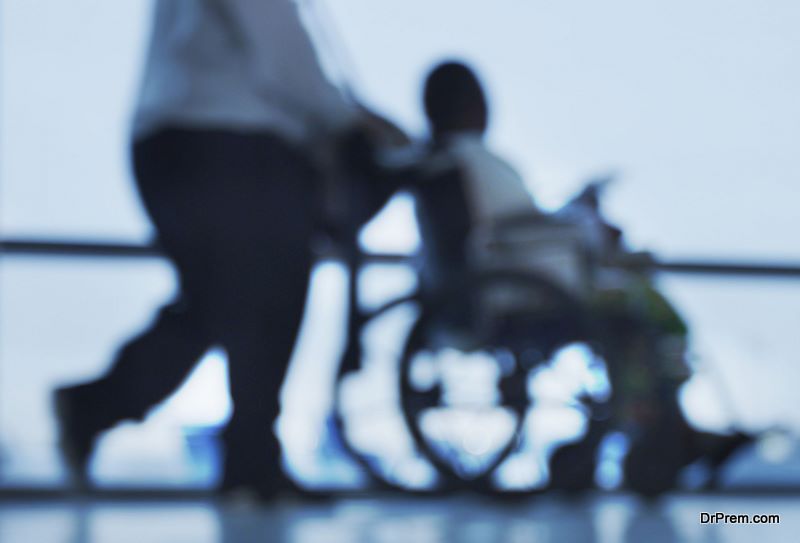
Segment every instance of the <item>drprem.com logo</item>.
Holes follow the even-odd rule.
[[[780,524],[780,516],[776,514],[760,514],[756,515],[740,514],[727,514],[720,512],[711,513],[705,512],[700,512],[700,524]]]

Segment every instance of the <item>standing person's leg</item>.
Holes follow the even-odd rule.
[[[85,484],[87,465],[98,435],[123,420],[142,420],[150,408],[162,401],[178,388],[213,341],[197,300],[205,290],[208,251],[203,247],[202,225],[196,225],[197,217],[208,216],[203,201],[202,182],[194,180],[203,169],[193,158],[191,136],[182,132],[164,131],[137,144],[134,149],[135,174],[143,201],[166,252],[178,271],[178,298],[162,307],[149,327],[122,346],[117,353],[107,373],[99,379],[75,386],[58,389],[55,396],[62,451],[78,483]]]
[[[309,248],[313,227],[313,172],[305,160],[295,151],[275,137],[207,130],[166,130],[136,146],[136,171],[143,199],[157,227],[162,245],[177,267],[181,281],[181,312],[164,311],[154,327],[122,350],[110,372],[86,393],[87,402],[71,402],[73,386],[57,393],[65,452],[77,467],[84,468],[96,435],[120,419],[139,416],[174,390],[193,367],[198,356],[212,343],[220,340],[228,350],[231,393],[235,410],[226,435],[227,452],[225,486],[248,484],[268,492],[278,471],[279,445],[270,428],[278,414],[278,396],[302,315],[311,263]],[[103,411],[102,425],[89,414]],[[166,359],[164,349],[173,353]]]
[[[225,460],[223,488],[228,489],[244,486],[256,489],[263,497],[267,497],[284,485],[284,477],[280,467],[281,449],[273,427],[279,413],[279,397],[302,318],[307,290],[310,262],[302,257],[283,259],[279,268],[264,277],[266,284],[271,285],[271,295],[264,298],[267,305],[239,329],[229,329],[225,334],[225,343],[229,359],[229,386],[235,409],[224,435],[226,455]]]
[[[281,485],[280,446],[271,428],[279,412],[279,395],[303,315],[311,265],[310,241],[313,232],[314,172],[302,155],[279,139],[268,135],[231,134],[220,146],[226,149],[227,158],[217,200],[220,224],[215,237],[215,252],[224,256],[215,262],[220,280],[215,289],[215,321],[212,327],[218,332],[228,355],[230,393],[234,405],[233,414],[225,433],[226,456],[223,490],[247,485],[267,498]]]
[[[60,426],[60,446],[71,471],[79,484],[86,484],[88,462],[94,449],[96,438],[104,431],[124,420],[142,420],[149,409],[171,394],[183,381],[209,345],[209,341],[196,325],[192,316],[179,301],[162,307],[151,325],[119,350],[108,373],[99,379],[87,383],[58,389],[54,394]]]

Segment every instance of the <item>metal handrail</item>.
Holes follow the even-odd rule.
[[[0,241],[0,256],[43,256],[47,257],[54,256],[79,257],[163,257],[163,253],[157,244],[144,245],[139,244],[100,242],[39,240],[24,239],[8,239]]]
[[[157,244],[140,244],[105,242],[75,241],[62,241],[31,239],[7,239],[0,241],[0,256],[79,257],[112,257],[159,258],[164,256]],[[645,261],[611,263],[618,266],[672,273],[747,276],[754,277],[771,277],[800,278],[800,263],[693,260],[661,260],[657,258],[652,258]],[[403,264],[411,261],[411,255],[396,253],[368,253],[365,257],[366,261]],[[324,257],[335,258],[334,253]]]

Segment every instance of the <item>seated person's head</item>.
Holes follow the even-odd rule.
[[[433,69],[426,79],[424,90],[424,106],[434,140],[453,134],[468,132],[483,134],[487,128],[488,118],[488,107],[483,89],[475,73],[467,66],[458,62],[445,62]]]

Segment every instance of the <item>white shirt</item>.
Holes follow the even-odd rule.
[[[473,215],[476,219],[477,225],[491,227],[504,217],[538,212],[538,210],[521,176],[506,162],[490,151],[479,134],[466,133],[451,137],[447,142],[445,153],[454,160],[465,176],[468,201]]]
[[[272,131],[294,141],[309,139],[315,132],[325,132],[349,123],[356,115],[355,110],[324,75],[309,36],[302,24],[297,8],[291,0],[157,0],[150,43],[133,124],[134,138],[140,138],[168,124],[174,125],[247,130]]]

